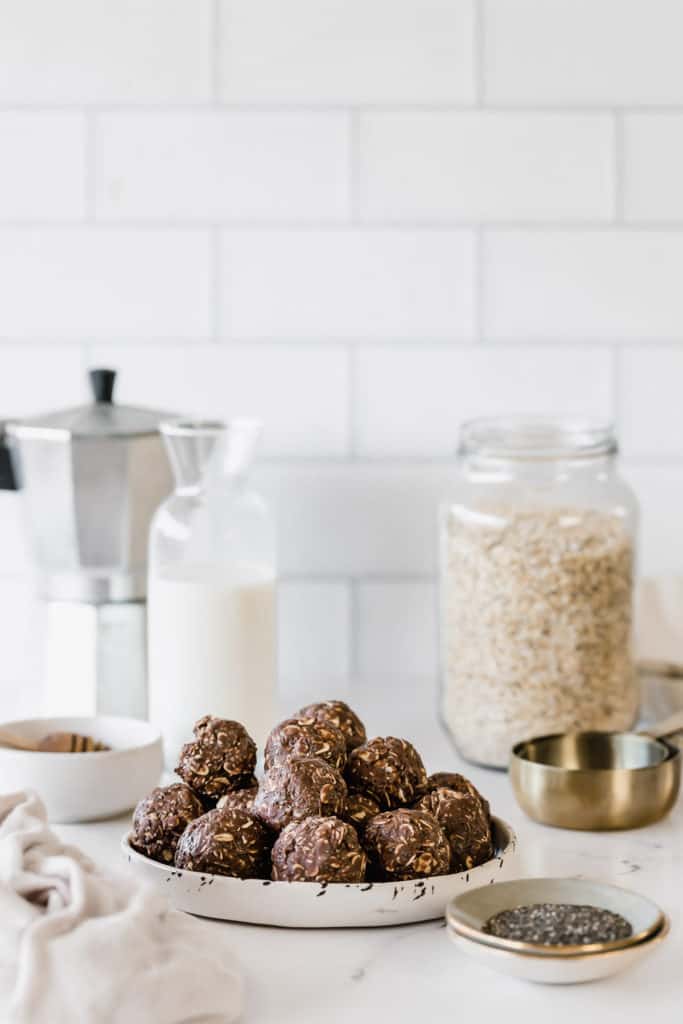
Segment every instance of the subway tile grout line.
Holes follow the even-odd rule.
[[[220,332],[218,342],[226,347],[247,349],[262,347],[326,352],[338,347],[355,350],[364,348],[390,350],[412,349],[459,352],[464,353],[477,351],[478,346],[472,338],[456,336],[438,337],[417,333],[408,337],[360,337],[354,338],[331,336],[322,332],[319,337],[282,336],[244,337]],[[84,333],[81,328],[78,335],[34,335],[25,337],[9,335],[0,337],[0,348],[49,346],[71,349],[87,341],[92,341],[98,345],[112,345],[124,352],[161,347],[171,349],[183,346],[200,353],[202,348],[213,344],[213,335],[180,337],[140,335],[102,335],[94,329]],[[513,352],[523,350],[554,351],[617,350],[623,348],[643,349],[648,351],[680,349],[683,345],[683,336],[655,339],[651,338],[565,338],[545,335],[542,339],[525,337],[506,339],[483,337],[482,342],[487,348]]]
[[[221,93],[221,37],[222,21],[221,0],[212,0],[211,7],[211,15],[209,21],[210,41],[209,39],[211,96],[213,105],[219,105]]]
[[[83,111],[84,122],[84,208],[85,222],[93,226],[97,220],[97,178],[98,174],[97,157],[97,133],[98,129],[97,114],[87,110]]]
[[[281,471],[287,469],[294,471],[303,470],[315,471],[326,470],[336,471],[343,470],[387,470],[392,472],[441,470],[453,467],[454,459],[452,452],[439,455],[411,455],[391,454],[371,456],[362,454],[353,459],[341,456],[295,455],[265,456],[260,459],[260,465],[263,469]],[[648,453],[631,454],[627,451],[622,453],[622,460],[632,465],[680,467],[683,463],[683,453],[661,455],[653,451]]]
[[[370,572],[352,573],[351,577],[359,588],[367,586],[385,586],[389,585],[404,586],[421,586],[434,584],[438,577],[438,566],[433,572],[409,573],[399,571],[395,573],[389,572]]]
[[[215,226],[210,230],[209,241],[209,279],[208,286],[209,320],[211,331],[210,339],[213,344],[220,344],[222,333],[221,273],[221,233],[219,227]]]
[[[615,349],[612,354],[611,375],[611,392],[612,416],[617,436],[621,436],[623,427],[622,416],[623,412],[622,407],[622,367],[621,352]]]
[[[360,599],[358,583],[355,577],[351,576],[349,582],[350,615],[349,632],[349,670],[352,677],[358,676],[360,669]]]
[[[350,457],[356,459],[359,448],[359,432],[358,413],[359,409],[358,398],[358,367],[357,350],[354,346],[346,345],[347,359],[347,389],[348,445]]]
[[[287,584],[301,584],[309,582],[314,585],[347,586],[353,574],[347,573],[320,573],[314,577],[308,572],[284,572],[279,574],[278,581]]]
[[[480,225],[476,231],[474,239],[474,254],[473,285],[474,293],[473,300],[474,304],[473,313],[473,337],[476,344],[481,346],[484,340],[485,306],[485,268],[484,264],[485,254],[484,250],[486,237],[484,228]]]
[[[93,345],[88,342],[84,342],[79,345],[79,349],[81,366],[84,378],[87,371],[93,364]]]
[[[296,233],[324,232],[341,234],[354,232],[385,233],[413,232],[418,233],[474,233],[479,229],[503,233],[551,234],[591,232],[605,234],[654,233],[683,235],[683,219],[657,220],[627,220],[616,222],[611,213],[609,218],[584,220],[574,219],[485,219],[471,220],[443,218],[439,220],[421,219],[364,219],[358,223],[332,218],[286,220],[245,218],[146,219],[142,218],[101,219],[87,224],[80,218],[73,217],[51,220],[35,218],[0,218],[0,229],[57,231],[78,228],[106,232],[147,231],[151,233],[175,232],[179,234],[225,228],[249,232]]]
[[[485,80],[485,23],[484,0],[474,0],[473,13],[473,41],[472,39],[474,62],[474,88],[475,106],[479,109],[486,107]]]
[[[613,144],[613,153],[614,161],[613,165],[614,185],[614,218],[616,223],[623,223],[625,219],[624,198],[625,174],[624,143],[624,133],[625,129],[623,115],[616,109],[613,113],[613,131],[614,135]]]
[[[360,180],[361,171],[360,166],[360,135],[361,129],[359,113],[355,110],[350,110],[348,114],[348,187],[350,225],[361,225]]]
[[[552,101],[547,103],[514,101],[507,102],[484,102],[480,107],[470,101],[435,100],[431,102],[404,100],[373,102],[359,102],[354,96],[338,102],[285,102],[276,100],[242,101],[214,100],[213,96],[197,101],[174,101],[89,102],[85,95],[81,101],[65,102],[36,101],[16,102],[0,102],[0,113],[38,113],[81,112],[85,109],[98,113],[135,114],[176,113],[182,114],[207,111],[247,113],[298,113],[317,114],[346,112],[351,108],[359,112],[386,113],[467,113],[542,114],[555,113],[560,116],[585,115],[604,115],[614,111],[624,114],[683,114],[683,102],[661,103],[622,103],[606,100],[593,103],[576,103]],[[214,87],[212,80],[211,93]]]

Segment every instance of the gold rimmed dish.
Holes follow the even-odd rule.
[[[599,954],[639,944],[654,936],[661,928],[665,920],[664,912],[648,899],[635,892],[603,883],[569,878],[536,878],[502,882],[494,888],[484,890],[480,888],[460,894],[447,907],[447,923],[450,928],[469,939],[498,948],[525,955],[562,957]],[[626,938],[613,941],[587,944],[548,946],[495,936],[483,931],[483,926],[488,919],[499,912],[536,903],[557,903],[594,906],[619,914],[627,920],[632,928],[632,934]]]
[[[517,880],[471,890],[456,897],[447,907],[447,932],[450,939],[460,951],[491,968],[525,980],[548,984],[572,984],[598,980],[633,966],[656,948],[669,932],[669,920],[659,907],[639,894],[610,885],[578,879],[537,878]],[[619,913],[631,923],[633,933],[628,939],[580,946],[547,946],[504,939],[484,933],[482,927],[490,917],[502,910],[538,902],[548,903],[557,902],[596,906]]]
[[[449,939],[458,950],[471,958],[495,971],[523,980],[541,984],[565,985],[586,983],[601,980],[631,968],[655,951],[671,930],[669,922],[666,917],[661,929],[649,938],[632,946],[590,954],[578,954],[566,957],[551,957],[528,953],[515,953],[471,940],[449,928],[447,932]]]

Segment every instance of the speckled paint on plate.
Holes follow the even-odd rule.
[[[322,884],[307,882],[275,882],[257,879],[246,880],[187,871],[171,868],[143,856],[130,847],[127,834],[122,840],[121,847],[132,872],[164,893],[176,909],[204,917],[237,922],[296,928],[342,927],[378,927],[432,920],[443,917],[447,903],[466,888],[490,884],[516,877],[517,840],[513,829],[500,819],[493,817],[496,854],[490,861],[466,872],[397,883]]]

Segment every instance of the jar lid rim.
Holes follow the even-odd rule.
[[[581,458],[590,458],[615,454],[619,450],[614,426],[611,422],[587,417],[583,418],[568,416],[495,416],[470,419],[463,423],[460,430],[459,454],[506,460]]]

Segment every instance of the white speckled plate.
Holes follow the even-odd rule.
[[[302,928],[333,927],[375,927],[424,921],[443,917],[447,903],[464,890],[515,877],[516,835],[508,824],[494,817],[493,821],[496,855],[492,860],[467,872],[399,883],[327,884],[300,882],[296,883],[244,880],[171,868],[145,857],[131,848],[127,834],[122,841],[122,849],[132,871],[140,878],[155,885],[177,909],[203,917],[254,924]]]

